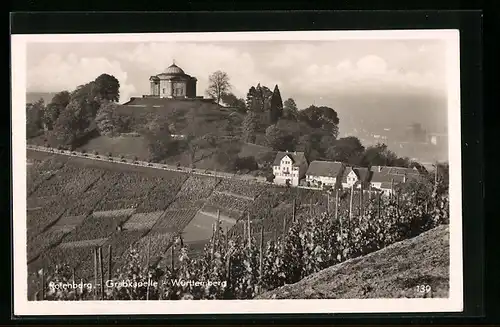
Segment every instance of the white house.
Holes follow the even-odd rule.
[[[327,185],[334,187],[341,176],[345,168],[344,164],[340,162],[322,161],[316,160],[311,162],[307,170],[306,175],[306,181],[308,186],[319,187],[323,187]]]
[[[353,186],[356,188],[360,188],[362,183],[367,183],[370,179],[371,171],[366,168],[360,167],[349,167],[344,170],[342,177],[341,182],[343,188],[350,188]]]
[[[381,170],[381,172],[377,169],[372,172],[370,183],[371,187],[377,189],[381,190],[384,194],[389,195],[392,191],[394,186],[401,183],[405,183],[407,179],[407,174],[401,174],[396,172],[398,171],[391,169],[394,167],[387,167],[391,170]]]
[[[300,180],[304,177],[307,170],[308,164],[307,160],[305,156],[304,152],[287,152],[278,152],[273,163],[274,183],[280,185],[285,185],[288,183],[292,186],[298,186]]]

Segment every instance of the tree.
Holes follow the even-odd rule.
[[[221,168],[225,170],[234,171],[235,167],[235,163],[241,148],[237,142],[232,141],[224,145],[217,147],[215,155],[215,159],[217,163]]]
[[[224,94],[228,93],[230,91],[231,87],[228,74],[219,70],[215,72],[209,76],[209,85],[207,90],[207,94],[212,98],[216,100],[217,104],[219,104]]]
[[[382,166],[389,166],[410,167],[411,161],[407,158],[399,158],[393,151],[389,150],[386,144],[381,144],[379,143],[374,146],[368,147],[364,153],[362,160],[362,164],[365,166],[381,165]]]
[[[296,149],[297,151],[304,152],[305,155],[308,160],[311,161],[310,158],[311,153],[313,149],[313,145],[311,136],[308,134],[306,134],[301,136],[300,135]]]
[[[284,102],[283,113],[283,118],[291,120],[297,120],[299,112],[297,106],[293,98],[289,98]]]
[[[240,98],[237,98],[233,93],[229,92],[227,93],[222,95],[221,99],[223,103],[224,103],[229,106],[238,109],[236,110],[242,113],[245,113],[247,109],[246,108],[245,100]]]
[[[278,86],[276,84],[270,101],[270,123],[272,124],[276,124],[281,116],[283,115],[283,105],[282,100]]]
[[[262,85],[260,93],[262,100],[262,111],[264,112],[270,109],[271,104],[271,100],[273,93],[268,87]]]
[[[85,134],[88,123],[85,112],[81,107],[79,103],[75,101],[71,101],[63,112],[59,116],[54,126],[54,133],[59,143],[72,148],[76,146],[80,138],[82,138]]]
[[[78,105],[81,111],[81,116],[86,118],[89,122],[95,119],[97,112],[101,105],[101,99],[97,95],[98,89],[95,82],[94,81],[80,86],[71,93],[70,101]]]
[[[71,94],[67,91],[63,91],[55,94],[51,101],[47,106],[44,111],[43,116],[43,122],[48,130],[52,130],[55,123],[60,114],[66,107],[69,103],[71,99]]]
[[[26,136],[29,138],[39,135],[41,133],[42,125],[42,119],[44,112],[45,108],[43,99],[39,99],[37,102],[31,103],[26,104]]]
[[[248,111],[242,123],[242,141],[248,143],[254,143],[256,139],[256,132],[258,124],[258,117],[256,112],[252,111]]]
[[[247,94],[246,102],[247,110],[262,113],[270,108],[271,99],[273,92],[269,88],[265,86],[261,86],[260,83],[255,87],[252,86],[249,90]]]
[[[120,85],[119,81],[112,75],[106,74],[102,74],[96,78],[93,85],[94,89],[93,91],[94,95],[98,97],[99,99],[114,102],[118,102],[120,95],[119,93]]]
[[[257,92],[255,87],[253,85],[249,90],[247,94],[246,101],[246,105],[247,111],[251,111],[256,112],[258,111],[257,106],[256,98],[257,96]]]
[[[100,134],[110,136],[117,132],[116,119],[114,114],[116,110],[117,106],[116,102],[103,102],[101,105],[99,110],[96,115],[95,122]]]
[[[163,159],[168,156],[172,139],[168,121],[164,118],[158,116],[152,120],[147,123],[143,128],[141,133],[145,138],[148,146],[149,154],[149,160],[156,162]]]
[[[249,156],[240,158],[239,157],[235,158],[234,166],[235,170],[239,171],[240,170],[246,170],[253,171],[258,169],[258,165],[255,159],[256,158],[252,156]]]
[[[189,110],[186,116],[187,125],[184,131],[185,138],[188,151],[190,156],[191,165],[193,168],[195,163],[197,154],[202,148],[212,147],[216,147],[216,143],[217,139],[213,133],[212,126],[206,124],[206,121],[197,109],[198,108],[193,108]]]
[[[283,147],[283,143],[282,145],[283,140],[283,136],[284,136],[281,130],[275,125],[270,125],[266,130],[266,139],[269,146],[275,150],[281,150]]]
[[[296,149],[297,140],[295,135],[289,131],[285,130],[276,124],[269,126],[266,130],[266,139],[269,146],[273,148],[273,150],[278,151],[284,151],[288,150],[292,151]]]
[[[335,140],[336,140],[334,136],[330,134],[328,134],[323,136],[322,136],[320,140],[319,149],[322,152],[320,153],[326,154],[327,150],[335,144]]]
[[[358,160],[358,157],[364,152],[364,148],[358,138],[351,136],[349,137],[341,138],[335,141],[333,145],[327,149],[326,154],[328,159],[336,161],[347,162],[354,164],[357,164],[354,161]]]
[[[325,106],[317,107],[313,105],[299,112],[299,119],[307,123],[310,127],[315,128],[320,128],[326,131],[332,135],[336,138],[338,137],[338,129],[339,119],[337,113],[334,109]]]

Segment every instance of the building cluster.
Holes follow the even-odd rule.
[[[373,166],[370,168],[349,166],[341,162],[324,161],[316,160],[308,163],[303,152],[286,152],[277,152],[273,165],[274,183],[279,185],[302,186],[317,188],[323,188],[327,187],[338,188],[359,188],[370,189],[374,191],[379,191],[389,194],[393,191],[395,185],[405,183],[410,177],[419,176],[419,171],[415,168],[379,166]]]

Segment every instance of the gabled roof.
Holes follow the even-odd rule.
[[[408,174],[406,175],[415,174],[419,174],[419,170],[412,168],[400,167],[382,166],[372,166],[371,169],[372,171],[381,173],[386,174],[402,174],[400,175]]]
[[[391,183],[392,179],[396,183],[402,183],[404,180],[404,175],[398,174],[388,174],[380,173],[377,171],[373,171],[372,174],[371,178],[371,182],[378,183]]]
[[[370,176],[372,173],[368,168],[361,167],[357,167],[352,169],[355,173],[359,181],[364,181],[369,180]]]
[[[410,175],[414,175],[419,174],[419,171],[417,169],[401,167],[391,167],[390,171],[389,169],[389,174],[399,174],[403,175],[405,174]]]
[[[342,183],[346,183],[347,181],[347,177],[352,171],[353,173],[353,169],[352,167],[348,167],[345,169],[344,170],[342,174],[342,178],[341,179]]]
[[[386,174],[390,172],[391,167],[387,166],[372,166],[371,169],[374,172],[383,173],[381,174]]]
[[[293,165],[296,166],[300,166],[301,164],[306,163],[307,165],[307,160],[305,156],[304,152],[285,152],[282,151],[278,152],[273,163],[274,167],[280,165],[282,159],[286,156],[290,157]]]
[[[305,175],[319,176],[332,177],[336,177],[343,171],[344,167],[343,163],[339,162],[323,161],[316,160],[311,162],[307,171]]]

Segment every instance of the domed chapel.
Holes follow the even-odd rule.
[[[157,75],[150,77],[151,90],[150,96],[155,96],[165,98],[197,98],[196,93],[196,87],[197,79],[185,73],[181,68],[176,65],[174,60],[174,63],[164,70],[165,71]]]

